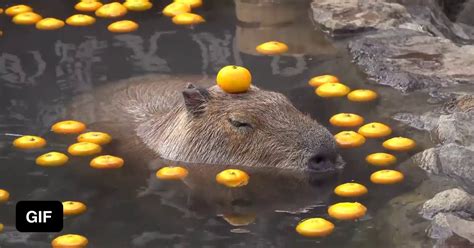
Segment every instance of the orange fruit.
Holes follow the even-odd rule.
[[[151,8],[152,8],[153,4],[150,1],[146,0],[126,0],[123,4],[124,7],[131,11],[145,11]]]
[[[310,218],[302,221],[297,225],[296,230],[300,235],[307,237],[323,237],[328,235],[332,233],[334,229],[334,224],[322,218]]]
[[[384,124],[376,122],[372,122],[365,125],[359,128],[358,133],[362,135],[367,138],[379,138],[384,137],[389,135],[393,132],[392,131],[390,127]]]
[[[123,33],[132,32],[138,29],[139,25],[135,22],[128,20],[121,20],[123,21],[118,21],[113,23],[109,25],[107,29],[111,32],[118,33]]]
[[[66,23],[71,26],[88,26],[94,24],[96,21],[97,20],[93,17],[88,15],[80,14],[75,14],[66,19]]]
[[[398,183],[404,180],[404,176],[401,172],[393,170],[381,170],[375,172],[371,174],[370,179],[373,183],[378,184],[393,184]]]
[[[0,189],[0,203],[2,203],[8,201],[10,196],[9,192],[3,189]]]
[[[33,12],[22,12],[24,13],[20,13],[14,16],[12,20],[13,22],[14,23],[18,25],[31,25],[35,24],[41,20],[42,18],[41,16]]]
[[[52,241],[52,248],[84,248],[87,246],[88,242],[87,238],[83,236],[74,234],[65,234],[67,235],[63,235],[56,238]]]
[[[96,154],[101,152],[102,150],[101,146],[98,145],[94,143],[88,142],[78,142],[80,143],[75,143],[71,145],[68,147],[68,151],[71,155],[78,156],[88,156]]]
[[[13,145],[14,147],[22,149],[35,149],[44,147],[46,144],[46,140],[40,137],[36,136],[28,135],[24,135],[26,136],[22,136],[14,140]]]
[[[345,183],[338,186],[334,189],[334,193],[339,196],[346,197],[356,197],[364,195],[368,193],[368,192],[367,188],[363,185],[358,183],[349,182],[351,183]]]
[[[103,5],[95,11],[96,16],[104,18],[115,18],[123,16],[128,12],[126,7],[124,7],[121,3],[117,2],[114,2]]]
[[[93,12],[103,6],[104,5],[100,2],[95,0],[82,0],[75,5],[75,9],[78,11],[87,12]]]
[[[358,147],[364,144],[366,140],[363,136],[353,131],[344,131],[340,132],[334,136],[335,139],[337,144],[342,148],[351,148]]]
[[[288,46],[284,43],[276,41],[270,41],[261,44],[256,47],[256,51],[262,54],[269,55],[276,55],[284,53],[288,51]]]
[[[33,10],[31,7],[26,5],[21,4],[19,5],[15,5],[10,7],[5,10],[5,14],[9,16],[14,16],[18,14],[28,12],[32,12]]]
[[[388,166],[393,164],[396,163],[397,160],[395,156],[391,154],[385,153],[374,153],[367,156],[366,159],[367,162],[373,165],[380,166]]]
[[[68,162],[68,156],[62,153],[58,152],[49,152],[47,153],[42,155],[36,158],[36,164],[40,166],[47,167],[52,167],[61,166]]]
[[[356,114],[348,113],[340,113],[331,117],[329,121],[333,126],[342,127],[353,127],[362,125],[364,121],[364,118]]]
[[[325,98],[341,97],[346,95],[350,90],[350,88],[345,85],[341,83],[326,83],[316,88],[315,93],[319,96]]]
[[[156,177],[163,180],[180,180],[184,178],[188,175],[188,171],[185,168],[177,166],[170,167],[168,166],[169,167],[164,167],[160,169],[156,172]]]
[[[174,2],[187,4],[191,6],[191,8],[196,8],[202,6],[202,0],[174,0]]]
[[[61,134],[72,134],[79,133],[83,132],[86,128],[85,124],[81,122],[73,120],[64,120],[66,121],[61,121],[54,124],[51,129],[53,132]]]
[[[81,134],[77,137],[77,141],[80,142],[87,142],[94,143],[100,145],[105,145],[111,142],[112,138],[109,134],[102,132],[89,132]]]
[[[65,25],[64,21],[54,18],[46,18],[41,20],[36,23],[36,28],[39,30],[56,30],[61,28]]]
[[[332,217],[339,220],[350,220],[357,219],[362,217],[366,214],[366,210],[367,210],[365,206],[357,202],[341,202],[330,206],[328,209],[328,214]]]
[[[84,203],[75,201],[64,201],[63,203],[62,201],[63,209],[63,214],[66,216],[78,215],[86,211],[87,209],[86,205]]]
[[[163,10],[163,14],[166,16],[172,17],[183,13],[188,13],[192,10],[191,9],[190,5],[186,3],[174,2],[165,7]]]
[[[318,87],[326,83],[339,83],[339,79],[335,76],[331,75],[320,75],[322,76],[317,76],[310,79],[308,83],[310,86],[314,87]]]
[[[241,170],[235,169],[229,169],[222,171],[216,175],[216,181],[220,184],[224,185],[228,187],[239,187],[247,185],[249,181],[249,175],[245,172]]]
[[[375,100],[378,96],[376,92],[371,90],[365,89],[358,89],[351,92],[347,95],[347,97],[350,101],[357,102],[365,102]]]
[[[124,160],[121,158],[115,156],[107,155],[103,155],[97,157],[92,160],[91,159],[90,165],[92,168],[99,169],[114,169],[121,168],[124,164]]]
[[[401,151],[407,151],[413,149],[416,145],[415,141],[411,139],[402,137],[395,137],[390,139],[389,139],[384,142],[383,143],[383,147],[390,150]]]
[[[172,18],[172,22],[175,24],[180,25],[192,25],[201,23],[205,22],[205,20],[202,16],[192,13],[181,13],[176,15]]]
[[[219,70],[216,79],[217,85],[223,90],[228,93],[242,93],[248,91],[251,85],[252,77],[250,72],[246,68],[239,66],[232,65],[228,65]]]

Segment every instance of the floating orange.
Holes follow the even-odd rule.
[[[346,95],[350,90],[350,88],[345,85],[341,83],[325,83],[318,87],[315,91],[316,94],[321,97],[326,98],[341,97]]]
[[[33,10],[31,7],[26,5],[21,4],[19,5],[11,6],[5,10],[5,14],[9,16],[14,16],[18,14],[28,12],[32,12]]]
[[[331,117],[329,121],[332,125],[339,127],[353,127],[362,125],[364,121],[364,118],[356,114],[350,113],[340,113]]]
[[[87,238],[83,236],[75,234],[65,234],[67,235],[63,235],[56,238],[52,241],[52,247],[55,248],[84,248],[87,246],[88,242]]]
[[[71,145],[68,147],[68,151],[71,155],[78,156],[88,156],[96,154],[101,152],[102,150],[101,146],[98,145],[94,143],[88,142],[80,142]]]
[[[102,6],[95,11],[96,16],[104,18],[115,18],[123,16],[128,13],[127,8],[126,8],[121,4],[118,2],[111,2],[113,3],[106,4]]]
[[[371,90],[365,89],[359,89],[351,92],[347,95],[347,97],[350,101],[357,102],[365,102],[375,100],[378,96],[376,92]]]
[[[332,233],[334,229],[334,224],[322,218],[310,218],[302,221],[297,225],[296,230],[300,235],[307,237],[323,237],[328,235]]]
[[[163,180],[180,180],[184,178],[188,175],[188,170],[182,167],[176,166],[170,167],[169,165],[168,167],[164,167],[160,169],[156,172],[156,177]]]
[[[367,189],[364,185],[357,183],[352,182],[348,183],[345,183],[338,186],[334,189],[334,193],[339,196],[346,197],[356,197],[361,196],[367,194],[368,190]]]
[[[256,47],[256,51],[262,54],[267,55],[276,55],[284,53],[288,51],[288,46],[284,43],[277,41],[270,41],[259,45]]]
[[[40,166],[48,167],[52,167],[61,166],[68,162],[68,156],[62,153],[58,152],[49,152],[47,153],[42,155],[36,158],[36,164]]]
[[[196,8],[202,6],[202,0],[174,0],[174,2],[187,4],[191,6],[191,8]]]
[[[186,3],[174,2],[165,7],[163,10],[163,14],[166,16],[172,17],[183,13],[188,13],[192,10],[191,9],[190,5]]]
[[[322,76],[317,76],[310,79],[308,83],[310,86],[314,87],[318,87],[326,83],[339,83],[339,79],[335,76],[331,75],[320,75]]]
[[[81,214],[87,210],[87,208],[85,204],[81,202],[73,201],[64,201],[66,202],[62,202],[63,208],[63,214],[66,216],[78,215]]]
[[[22,12],[24,13],[20,13],[14,16],[12,20],[13,22],[14,23],[18,25],[31,25],[35,24],[41,20],[42,18],[41,16],[33,12]]]
[[[5,202],[9,200],[10,194],[9,192],[3,189],[0,189],[0,203],[1,203]]]
[[[224,185],[228,187],[239,187],[247,185],[249,181],[249,175],[245,172],[241,170],[235,169],[229,169],[222,171],[216,175],[216,181],[220,184]]]
[[[362,135],[367,138],[379,138],[384,137],[389,135],[393,132],[392,131],[390,127],[384,124],[376,122],[372,122],[365,125],[359,128],[358,133]]]
[[[145,11],[151,8],[152,8],[153,4],[150,1],[146,0],[126,0],[123,4],[124,7],[131,11]]]
[[[61,28],[65,25],[64,21],[54,18],[46,18],[41,20],[36,23],[36,28],[39,30],[56,30]]]
[[[75,14],[66,19],[66,23],[71,26],[88,26],[94,24],[96,21],[97,20],[93,17],[88,15],[80,14]]]
[[[135,22],[128,20],[121,20],[123,21],[118,21],[113,23],[109,25],[107,29],[111,32],[118,33],[123,33],[132,32],[138,29],[139,25]]]
[[[81,134],[77,137],[77,141],[80,142],[89,142],[94,143],[100,145],[105,145],[111,142],[112,138],[109,134],[102,132],[89,132]]]
[[[401,172],[393,170],[381,170],[375,172],[371,174],[370,179],[373,183],[378,184],[393,184],[398,183],[404,180],[404,176]]]
[[[342,131],[334,136],[335,139],[337,144],[342,148],[351,148],[358,147],[364,144],[366,140],[363,136],[353,131]]]
[[[363,205],[357,202],[341,202],[330,206],[328,209],[328,215],[336,219],[343,220],[351,220],[360,218],[364,216],[366,212],[367,208]]]
[[[61,134],[72,134],[79,133],[83,132],[86,128],[85,124],[81,122],[73,120],[64,120],[66,121],[61,121],[54,124],[51,129],[53,132]]]
[[[22,149],[35,149],[44,147],[46,144],[46,140],[40,137],[36,136],[29,135],[25,135],[14,140],[13,145],[14,147]]]
[[[100,2],[95,0],[82,0],[75,5],[75,9],[79,11],[88,12],[93,12],[103,6],[104,5]]]
[[[90,162],[90,166],[93,168],[100,169],[115,169],[120,168],[124,165],[124,160],[121,158],[115,156],[107,155],[103,155],[95,158]]]
[[[175,24],[180,25],[192,25],[201,23],[205,22],[205,20],[202,16],[192,13],[181,13],[176,15],[172,18],[172,22]]]
[[[373,165],[380,166],[388,166],[393,164],[396,163],[397,160],[395,156],[391,154],[385,153],[374,153],[367,156],[366,159],[367,162]]]
[[[402,137],[395,137],[390,139],[389,139],[384,142],[383,143],[383,147],[390,150],[401,151],[407,151],[413,149],[416,145],[415,141],[411,139]]]

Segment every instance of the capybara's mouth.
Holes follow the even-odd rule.
[[[310,168],[307,168],[306,171],[310,182],[317,182],[321,183],[323,182],[332,180],[338,177],[341,173],[344,168],[346,163],[345,162],[339,154],[334,162],[334,166],[329,170],[322,171],[320,170],[314,170]]]

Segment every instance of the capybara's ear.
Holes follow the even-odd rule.
[[[192,83],[188,83],[186,87],[182,92],[184,100],[185,105],[189,113],[190,113],[194,116],[196,116],[204,112],[205,104],[210,98],[210,95],[207,89],[199,87],[197,87],[193,84]]]

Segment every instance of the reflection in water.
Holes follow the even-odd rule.
[[[118,47],[131,49],[134,54],[129,57],[132,59],[134,66],[148,72],[170,72],[171,70],[165,59],[158,56],[158,42],[160,38],[165,35],[172,35],[176,33],[176,31],[166,31],[162,32],[156,32],[149,37],[148,44],[149,46],[147,50],[144,43],[143,38],[137,35],[125,34],[115,36],[115,39],[119,42],[113,43],[114,47]]]
[[[218,38],[211,33],[204,33],[192,34],[192,38],[199,46],[201,51],[202,61],[202,70],[204,74],[209,69],[216,73],[221,68],[231,63],[229,58],[231,55],[230,49],[230,45],[232,40],[232,36],[230,33],[226,32],[222,38]]]
[[[36,67],[35,70],[29,71],[28,72],[24,70],[22,61],[19,56],[13,54],[7,53],[0,53],[0,76],[5,82],[4,86],[13,87],[17,87],[32,86],[38,83],[34,80],[38,77],[42,75],[46,68],[46,64],[41,55],[39,51],[33,51],[25,54],[28,60],[33,60]]]

